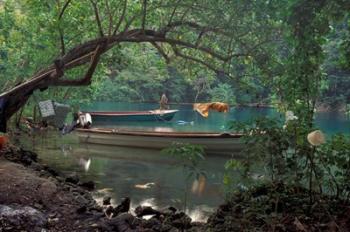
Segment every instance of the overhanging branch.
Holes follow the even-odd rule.
[[[52,85],[57,86],[78,86],[89,85],[91,82],[92,77],[95,70],[99,61],[100,56],[104,48],[102,47],[105,45],[99,46],[101,45],[98,45],[95,51],[93,56],[91,58],[91,62],[89,68],[86,73],[84,77],[80,79],[75,80],[65,79],[56,79]]]

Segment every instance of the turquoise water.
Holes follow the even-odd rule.
[[[271,118],[276,118],[282,121],[284,117],[272,108],[261,108],[249,107],[231,108],[229,113],[220,113],[211,111],[208,118],[204,118],[194,111],[192,109],[192,105],[171,105],[171,109],[178,109],[179,111],[170,122],[120,122],[112,125],[104,124],[94,125],[105,127],[131,128],[141,130],[176,131],[207,131],[220,132],[229,131],[229,126],[230,122],[235,121],[246,122],[254,119],[260,116],[265,116]],[[315,124],[327,134],[343,133],[350,134],[350,119],[344,113],[330,112],[325,113],[317,113],[315,119]],[[83,107],[83,110],[108,111],[120,111],[151,110],[159,108],[158,104],[142,103],[122,103],[98,102],[91,105]]]

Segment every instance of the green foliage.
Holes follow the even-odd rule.
[[[201,169],[199,165],[205,159],[204,156],[205,152],[203,147],[199,145],[188,144],[178,143],[173,143],[171,146],[162,150],[162,153],[170,155],[174,157],[180,161],[180,165],[188,172],[188,178],[190,178],[194,176],[197,178],[201,175],[205,175],[205,171]]]
[[[220,84],[212,89],[211,89],[209,93],[211,97],[211,101],[215,101],[224,102],[229,104],[232,105],[236,104],[235,96],[233,90],[231,86],[227,84]]]
[[[247,173],[250,171],[252,163],[258,162],[264,165],[264,168],[267,172],[269,178],[273,181],[284,181],[288,179],[292,173],[297,170],[298,163],[296,157],[296,152],[299,148],[299,146],[305,146],[304,140],[300,140],[299,138],[305,135],[305,131],[302,129],[296,129],[293,124],[295,122],[289,122],[288,128],[284,129],[281,126],[282,123],[275,119],[260,118],[255,121],[247,124],[241,123],[235,123],[231,126],[236,131],[243,133],[244,135],[242,139],[245,145],[244,153],[247,159],[243,162]]]
[[[249,180],[248,175],[247,176],[248,172],[245,169],[246,166],[244,161],[239,160],[235,159],[230,159],[225,163],[224,170],[224,176],[223,180],[224,188],[226,195],[226,197],[229,197],[237,191],[237,189],[243,190],[247,188],[248,183],[244,180]]]
[[[206,172],[200,167],[200,163],[204,160],[204,150],[203,146],[183,143],[173,143],[170,147],[166,148],[161,151],[163,154],[170,155],[174,157],[180,161],[180,165],[182,166],[185,173],[187,173],[187,177],[185,182],[184,201],[184,211],[187,207],[187,198],[190,180],[193,177],[198,181],[201,177],[206,178]]]
[[[350,138],[342,134],[338,134],[333,136],[328,143],[324,144],[318,149],[316,154],[320,167],[322,174],[322,182],[326,187],[327,191],[338,197],[349,200],[350,188]]]
[[[349,7],[341,1],[323,2],[301,0],[295,1],[238,1],[228,4],[224,1],[206,1],[199,2],[197,7],[189,7],[194,1],[179,4],[169,0],[164,2],[150,1],[147,15],[147,28],[159,28],[165,26],[176,5],[172,20],[192,21],[201,25],[208,25],[230,35],[229,41],[221,34],[216,35],[209,31],[202,34],[195,30],[179,29],[171,38],[183,38],[199,46],[206,46],[220,53],[227,51],[235,51],[236,56],[222,65],[213,56],[191,49],[180,49],[183,54],[204,61],[199,63],[177,57],[170,46],[162,46],[168,60],[151,44],[131,44],[123,43],[112,49],[102,57],[92,85],[85,91],[72,91],[62,87],[44,96],[57,99],[81,98],[87,103],[95,100],[134,101],[158,101],[161,93],[166,92],[170,101],[183,102],[222,100],[232,104],[263,103],[278,103],[283,110],[290,109],[301,117],[311,121],[313,114],[313,109],[316,101],[332,104],[336,101],[342,104],[349,101],[347,74],[330,72],[339,67],[346,71],[348,60],[349,22],[346,11]],[[6,1],[0,4],[0,83],[3,91],[22,81],[75,45],[96,37],[99,33],[91,4],[81,1],[71,1],[62,18],[59,18],[63,5],[61,1]],[[117,16],[122,15],[123,3],[117,0],[97,1],[100,12],[102,29],[106,35],[110,29],[110,13],[115,16],[114,25],[118,20]],[[141,17],[130,20],[134,15],[141,15],[142,5],[136,1],[128,3],[125,19],[121,21],[121,28],[125,27],[129,19],[133,27],[140,27]],[[68,76],[73,79],[80,76],[81,72],[70,72]],[[204,77],[206,81],[205,88],[197,83]],[[330,74],[327,80],[324,71]],[[324,95],[319,98],[322,89]],[[320,89],[320,82],[325,86]],[[207,67],[214,66],[214,70]]]
[[[350,139],[344,135],[335,135],[327,142],[319,146],[313,146],[308,142],[307,137],[310,132],[300,119],[288,120],[282,128],[282,123],[275,120],[261,118],[250,124],[233,124],[232,128],[244,134],[242,140],[245,144],[245,148],[242,152],[244,159],[237,162],[228,161],[225,167],[227,175],[223,181],[228,188],[228,193],[232,192],[232,171],[239,170],[246,170],[240,174],[244,177],[252,177],[246,174],[252,172],[253,165],[258,163],[264,167],[263,180],[273,183],[283,183],[292,186],[301,186],[308,189],[310,196],[310,201],[313,201],[316,194],[321,194],[325,192],[330,195],[343,199],[349,200],[350,188],[349,184],[350,178]]]

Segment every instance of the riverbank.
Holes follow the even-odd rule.
[[[59,176],[57,172],[49,167],[38,163],[36,154],[29,151],[26,151],[12,147],[8,147],[0,152],[0,227],[5,231],[18,231],[22,230],[31,231],[41,231],[45,229],[52,231],[79,231],[88,230],[91,226],[99,217],[103,216],[102,208],[97,205],[88,191],[75,183],[70,179]]]
[[[126,198],[120,205],[115,206],[111,206],[108,198],[104,200],[104,205],[98,205],[92,197],[91,191],[94,187],[94,182],[80,182],[78,176],[69,176],[65,177],[49,167],[38,162],[37,157],[35,153],[10,146],[0,151],[0,225],[1,231],[180,231],[185,229],[188,231],[201,231],[202,224],[193,222],[186,214],[179,212],[173,207],[161,210],[155,210],[148,207],[137,206],[134,214],[130,214],[130,199]],[[154,216],[148,220],[142,218],[147,215]]]
[[[324,195],[317,195],[310,205],[309,191],[299,187],[293,187],[278,183],[260,186],[234,193],[229,202],[219,206],[216,212],[211,215],[206,223],[193,222],[190,217],[172,207],[158,210],[143,206],[139,206],[131,214],[130,205],[130,199],[126,198],[118,205],[114,206],[110,205],[110,198],[104,198],[103,205],[98,205],[92,196],[91,192],[94,188],[94,182],[81,182],[77,176],[63,176],[48,166],[39,162],[35,153],[10,146],[0,151],[0,225],[1,231],[172,231],[206,231],[210,232],[235,231],[350,231],[350,206],[349,202],[337,199],[332,199]],[[147,221],[144,216],[150,216]]]

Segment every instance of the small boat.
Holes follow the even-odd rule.
[[[89,113],[91,116],[94,123],[103,122],[107,122],[130,121],[170,121],[178,111],[179,110],[152,110],[148,111],[119,111],[115,112],[111,111],[110,112],[106,111],[99,111],[83,112],[85,113]]]
[[[240,139],[242,135],[241,134],[225,133],[189,132],[170,132],[148,131],[133,131],[121,129],[97,128],[92,128],[90,129],[76,129],[75,132],[78,136],[81,143],[86,143],[121,146],[128,147],[132,147],[154,149],[158,149],[158,150],[166,148],[170,146],[175,142],[202,145],[207,153],[216,154],[232,154],[242,150],[243,144]]]

